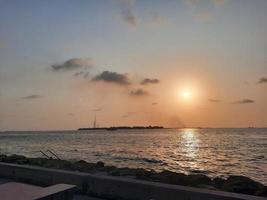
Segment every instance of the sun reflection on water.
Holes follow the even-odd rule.
[[[198,129],[184,129],[181,131],[182,137],[182,147],[181,145],[182,150],[190,163],[190,164],[192,168],[192,164],[195,167],[197,167],[197,161],[195,160],[198,155],[199,151],[199,136]]]

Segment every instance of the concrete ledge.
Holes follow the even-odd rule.
[[[46,186],[61,183],[76,185],[82,192],[100,197],[111,199],[140,200],[178,200],[231,200],[266,200],[267,198],[233,193],[196,188],[184,186],[166,184],[133,179],[122,177],[118,177],[99,175],[61,170],[51,169],[41,167],[22,165],[4,163],[0,162],[0,177],[10,178],[14,180],[30,183],[42,186]]]

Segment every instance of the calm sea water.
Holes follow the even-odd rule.
[[[212,177],[217,176],[226,176],[230,174],[244,175],[259,181],[267,185],[267,129],[165,129],[163,130],[129,130],[107,131],[65,131],[35,132],[9,132],[0,134],[0,153],[9,154],[20,154],[33,157],[42,157],[40,150],[47,151],[45,150],[50,149],[57,153],[57,155],[63,159],[78,160],[82,159],[90,162],[103,161],[108,164],[120,167],[139,167],[148,169],[161,170],[167,169],[172,171],[189,173],[196,172],[204,173]]]

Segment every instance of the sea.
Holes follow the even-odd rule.
[[[182,172],[187,174],[194,173],[201,173],[212,177],[226,177],[230,175],[243,175],[267,185],[267,129],[253,128],[247,128],[234,129],[230,128],[210,129],[187,129],[160,129],[126,130],[108,131],[104,130],[72,131],[46,131],[24,132],[0,132],[0,153],[9,155],[14,154],[24,155],[30,157],[45,157],[40,151],[42,151],[49,156],[53,156],[49,150],[55,153],[59,158],[73,161],[84,160],[91,162],[103,161],[105,164],[120,167],[140,168],[151,169],[157,171],[168,170],[176,172]]]

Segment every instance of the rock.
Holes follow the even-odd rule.
[[[75,164],[87,164],[87,162],[83,160],[78,160],[80,161],[75,162]]]
[[[1,154],[0,157],[0,162],[5,162],[5,161],[7,157],[6,155]]]
[[[29,164],[33,165],[42,166],[46,163],[48,159],[44,158],[30,158],[29,160]]]
[[[115,176],[120,176],[120,172],[118,168],[115,168],[115,169],[108,171],[108,175]]]
[[[117,169],[117,167],[113,166],[104,166],[104,171],[108,173],[112,171]]]
[[[265,187],[255,193],[256,196],[262,196],[267,197],[267,186],[263,186]]]
[[[120,177],[121,176],[135,176],[136,174],[136,173],[135,169],[132,169],[127,167],[125,168],[119,168],[116,170]],[[113,173],[114,175],[114,172]]]
[[[141,177],[145,177],[147,175],[148,171],[144,169],[140,168],[129,168],[125,167],[127,168],[116,168],[109,171],[108,172],[109,175],[118,176],[129,176],[136,177],[141,179]]]
[[[80,161],[73,163],[72,162],[71,169],[75,171],[86,172],[91,173],[96,172],[98,168],[96,164],[97,163],[89,163],[83,160],[80,160]]]
[[[155,181],[158,181],[166,183],[181,185],[197,186],[204,185],[211,185],[211,180],[208,176],[201,174],[196,174],[186,175],[182,173],[171,172],[171,171],[166,170],[152,175],[151,174],[151,179]]]
[[[218,177],[214,178],[212,181],[213,185],[217,188],[220,188],[225,184],[226,180],[222,178]]]
[[[0,157],[0,161],[3,162],[5,162],[19,164],[27,164],[29,162],[28,158],[24,157],[26,156],[16,155],[14,154],[10,156],[1,155]]]
[[[150,171],[146,170],[143,169],[139,171],[140,172],[136,174],[136,178],[138,179],[147,180],[151,180],[151,177],[157,173],[153,170],[148,170]]]
[[[14,154],[10,156],[7,156],[4,161],[10,163],[15,163],[19,160],[24,160],[28,159],[24,156]]]
[[[132,171],[133,172],[132,175],[134,175],[136,177],[145,177],[148,173],[148,171],[142,168],[137,168]]]
[[[173,171],[164,170],[164,171],[157,173],[151,176],[151,178],[152,180],[166,183],[182,185],[185,184],[185,180],[186,176],[185,174],[172,172]]]
[[[190,173],[195,174],[206,174],[209,172],[205,170],[196,169],[192,169],[191,171],[190,169]]]
[[[105,163],[101,161],[98,161],[96,164],[97,167],[102,168],[105,166]]]
[[[84,172],[91,173],[106,173],[110,175],[117,176],[128,176],[143,180],[154,181],[172,184],[181,185],[197,186],[198,187],[212,189],[218,189],[231,192],[243,193],[245,194],[261,196],[267,196],[267,187],[262,184],[244,176],[229,176],[226,180],[222,178],[217,177],[212,180],[207,176],[203,174],[199,171],[193,171],[198,174],[193,174],[187,175],[166,170],[160,172],[156,172],[152,170],[148,170],[140,168],[118,168],[114,166],[105,166],[105,163],[100,161],[96,163],[89,163],[83,160],[78,161],[74,162],[63,160],[52,159],[42,158],[27,158],[23,156],[18,155],[14,155],[8,156],[0,154],[0,162],[4,162],[20,164],[26,164],[50,168]]]
[[[251,179],[247,177],[243,176],[229,176],[228,178],[222,186],[221,189],[227,191],[240,193],[252,195],[257,195],[255,194],[260,193],[264,194],[264,190],[266,193],[266,186],[262,185],[262,184]]]
[[[20,159],[16,161],[16,164],[28,164],[29,163],[28,159]]]
[[[211,180],[208,176],[201,174],[193,174],[189,175],[186,177],[186,181],[187,185],[193,186],[200,185],[211,185],[212,181]]]

